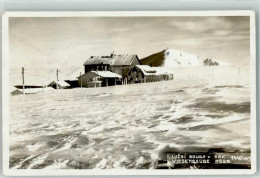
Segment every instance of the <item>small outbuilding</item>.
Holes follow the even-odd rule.
[[[117,85],[118,82],[121,82],[122,78],[122,76],[116,73],[115,73],[108,71],[90,71],[78,77],[78,85],[84,87],[89,87],[87,88],[94,87],[109,86],[113,85]]]
[[[34,94],[42,92],[50,91],[54,89],[51,87],[47,87],[43,88],[30,88],[20,89],[16,89],[9,93],[14,96],[15,95],[30,94]]]
[[[71,86],[68,88],[75,88],[79,87],[78,82],[78,80],[76,79],[74,80],[63,80],[66,82]]]
[[[58,87],[58,89],[65,89],[70,87],[70,84],[66,82],[63,80],[59,80],[57,84],[57,81],[53,81],[49,84],[46,86],[51,87],[57,89],[57,85]]]

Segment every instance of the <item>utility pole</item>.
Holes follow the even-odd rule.
[[[82,80],[81,71],[80,73],[80,83],[82,89]]]
[[[57,68],[57,74],[56,72],[57,78],[56,88],[58,91],[58,80],[59,82],[58,76],[58,72],[59,72]]]
[[[23,90],[25,90],[24,81],[24,67],[22,67],[22,77],[23,91],[23,95],[25,95],[25,91]]]

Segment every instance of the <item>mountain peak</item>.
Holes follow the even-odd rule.
[[[230,64],[214,59],[205,57],[201,57],[196,55],[187,53],[179,50],[171,49],[167,49],[149,56],[145,58],[141,59],[141,63],[145,65],[156,66],[170,67],[189,66],[213,66],[224,65],[228,65]]]

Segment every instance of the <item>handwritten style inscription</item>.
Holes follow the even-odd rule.
[[[251,154],[249,153],[167,153],[167,161],[171,163],[172,164],[250,164],[251,162]]]

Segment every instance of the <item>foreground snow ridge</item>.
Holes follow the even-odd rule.
[[[211,66],[226,65],[230,65],[230,64],[217,60],[209,58],[203,57],[198,56],[193,54],[189,54],[179,50],[169,49],[164,52],[165,61],[164,59],[163,67],[168,67],[187,66]]]

